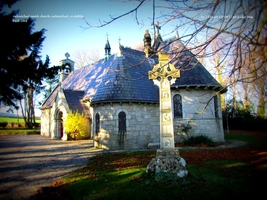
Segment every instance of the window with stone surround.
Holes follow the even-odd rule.
[[[182,99],[181,95],[177,94],[175,96],[174,94],[173,101],[173,106],[174,118],[183,118],[182,105]]]
[[[126,113],[122,111],[118,114],[118,125],[119,129],[118,132],[118,142],[119,148],[124,148],[124,140],[126,132]]]
[[[119,125],[118,123],[119,131],[121,134],[122,132],[125,133],[126,131],[126,113],[122,111],[118,114],[118,121]]]
[[[218,106],[218,98],[216,94],[214,97],[214,114],[216,118],[219,117],[218,112],[219,107]]]
[[[99,113],[96,113],[95,118],[95,133],[97,136],[100,131],[100,117]]]

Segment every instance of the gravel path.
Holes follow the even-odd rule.
[[[43,187],[48,186],[55,181],[60,179],[83,166],[87,163],[90,158],[100,151],[93,148],[92,145],[92,141],[70,141],[52,140],[49,138],[43,137],[39,135],[18,135],[14,136],[0,136],[0,199],[30,199],[35,194],[37,190]]]

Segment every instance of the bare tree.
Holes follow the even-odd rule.
[[[256,98],[253,99],[258,99],[258,103],[257,114],[258,116],[262,117],[266,116],[266,99],[267,95],[266,91],[267,79],[266,75],[267,71],[267,67],[260,67],[262,63],[261,62],[262,59],[266,57],[267,57],[267,46],[263,47],[265,48],[259,48],[256,52],[252,52],[255,54],[255,61],[251,67],[255,77],[256,77],[256,80],[252,83],[253,93],[254,94]]]
[[[73,54],[74,58],[73,60],[75,63],[75,67],[79,69],[80,68],[82,68],[88,65],[96,62],[100,59],[99,52],[99,51],[95,49],[90,51],[90,53],[88,50],[84,49],[85,50],[78,50]]]
[[[225,59],[224,57],[224,53],[221,48],[224,44],[225,43],[224,38],[216,38],[211,42],[211,46],[210,51],[212,52],[216,52],[209,60],[208,58],[209,62],[208,61],[207,64],[208,66],[208,63],[211,64],[213,69],[211,70],[215,71],[215,77],[221,85],[226,87],[231,84],[230,83],[228,73],[229,75],[229,65],[227,65],[228,61],[229,58]],[[221,94],[221,106],[224,111],[226,109],[225,94]],[[221,49],[219,52],[218,49]],[[205,55],[202,56],[205,58]]]

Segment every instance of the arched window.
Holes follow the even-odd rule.
[[[95,133],[97,136],[100,131],[100,117],[99,113],[96,113],[95,118]]]
[[[63,136],[63,131],[64,133],[63,126],[63,112],[61,111],[59,111],[57,115],[57,125],[58,129],[57,134],[57,138],[62,138]]]
[[[126,131],[126,113],[122,111],[118,114],[118,121],[119,125],[118,123],[119,131],[121,133],[125,133]]]
[[[124,147],[124,139],[126,131],[126,113],[122,111],[118,114],[118,128],[119,126],[118,135],[118,143],[119,147],[123,149]]]
[[[214,113],[216,118],[219,117],[218,110],[219,109],[218,104],[218,98],[216,94],[214,97]]]
[[[174,118],[183,118],[182,105],[182,99],[181,95],[177,94],[175,96],[174,94],[173,100]]]

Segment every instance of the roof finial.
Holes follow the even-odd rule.
[[[111,53],[111,49],[108,38],[108,33],[106,34],[107,38],[107,41],[104,49],[105,51],[105,61],[107,61],[110,57]]]
[[[179,39],[178,29],[176,32],[176,39]]]
[[[111,47],[110,46],[108,38],[107,37],[107,41],[104,49],[106,50],[104,51],[108,54],[110,54]]]
[[[121,45],[120,43],[121,39],[119,36],[118,47],[118,49],[117,56],[120,57],[122,56]]]

